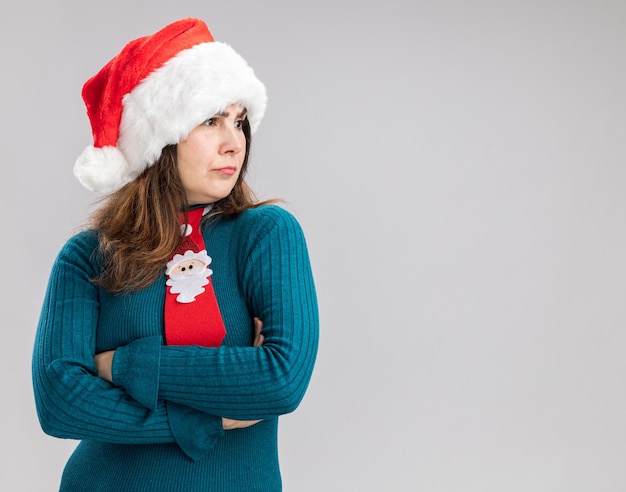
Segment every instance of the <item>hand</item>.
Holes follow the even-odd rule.
[[[263,328],[263,324],[261,320],[257,317],[254,318],[255,332],[255,337],[253,345],[255,347],[259,347],[264,344],[263,343],[265,338],[263,334],[261,333]]]
[[[241,429],[249,427],[261,422],[261,420],[237,420],[229,419],[222,417],[222,423],[224,430],[228,430]]]
[[[97,371],[97,375],[102,378],[112,383],[112,363],[115,350],[107,351],[95,355],[94,360],[96,365]]]

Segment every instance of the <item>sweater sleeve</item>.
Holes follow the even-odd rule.
[[[159,346],[160,356],[152,355],[161,362],[159,371],[139,371],[142,366],[137,357],[129,356],[130,347],[123,347],[116,352],[113,364],[114,382],[127,388],[158,387],[159,398],[209,413],[235,419],[264,419],[291,412],[300,404],[309,383],[317,353],[319,325],[316,294],[305,240],[301,228],[291,214],[277,207],[278,212],[267,214],[253,229],[248,237],[247,254],[241,280],[252,314],[263,320],[265,341],[261,347],[231,347],[207,348],[195,346]],[[158,376],[158,385],[153,383]]]
[[[189,430],[170,425],[170,418],[179,421],[175,415],[178,409],[168,409],[163,401],[154,401],[150,409],[138,402],[122,389],[111,384],[96,375],[94,359],[99,308],[98,287],[90,280],[98,274],[93,255],[98,241],[95,233],[82,233],[69,240],[59,254],[52,269],[36,335],[32,364],[33,387],[37,412],[43,431],[53,436],[74,439],[91,439],[115,443],[141,444],[175,442],[189,444]],[[187,416],[187,420],[204,429],[204,437],[214,439],[223,433],[221,419],[197,411],[195,415]],[[152,340],[152,346],[158,347],[161,342]],[[199,443],[193,443],[192,448],[197,448]]]

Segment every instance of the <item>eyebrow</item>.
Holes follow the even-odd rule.
[[[244,107],[241,112],[237,115],[237,118],[241,118],[245,116],[247,113],[247,108]],[[229,112],[225,111],[223,111],[218,113],[214,116],[223,117],[227,117],[229,116]]]

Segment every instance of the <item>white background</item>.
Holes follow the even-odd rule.
[[[3,3],[0,21],[2,72],[0,79],[1,215],[3,268],[0,433],[0,489],[8,491],[54,491],[74,442],[47,437],[40,430],[34,409],[30,371],[33,338],[51,264],[64,241],[79,228],[97,196],[83,189],[72,174],[73,161],[92,139],[80,92],[81,85],[131,39],[152,33],[173,20],[188,16],[203,17],[219,41],[227,42],[248,60],[269,90],[269,109],[253,143],[252,183],[261,198],[283,197],[306,231],[317,284],[321,317],[320,353],[310,389],[298,411],[283,418],[279,435],[285,491],[569,492],[626,490],[625,302],[626,286],[626,3],[621,0],[263,1],[11,1]]]

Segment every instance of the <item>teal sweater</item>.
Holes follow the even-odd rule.
[[[312,373],[318,345],[318,316],[316,295],[305,241],[300,227],[292,215],[276,205],[247,210],[235,219],[221,218],[204,226],[203,235],[211,263],[213,285],[228,334],[219,348],[192,346],[168,346],[163,344],[163,313],[166,275],[141,291],[114,295],[92,284],[100,272],[97,233],[87,230],[72,237],[60,251],[53,267],[40,318],[33,355],[33,385],[39,420],[44,431],[52,436],[81,440],[63,471],[60,491],[209,491],[281,491],[277,444],[278,415],[292,412],[302,400]],[[97,377],[93,354],[116,348],[112,369],[114,384]],[[242,430],[223,431],[221,417],[244,420],[263,419],[260,423]],[[253,316],[263,320],[265,340],[261,347],[253,348]]]

